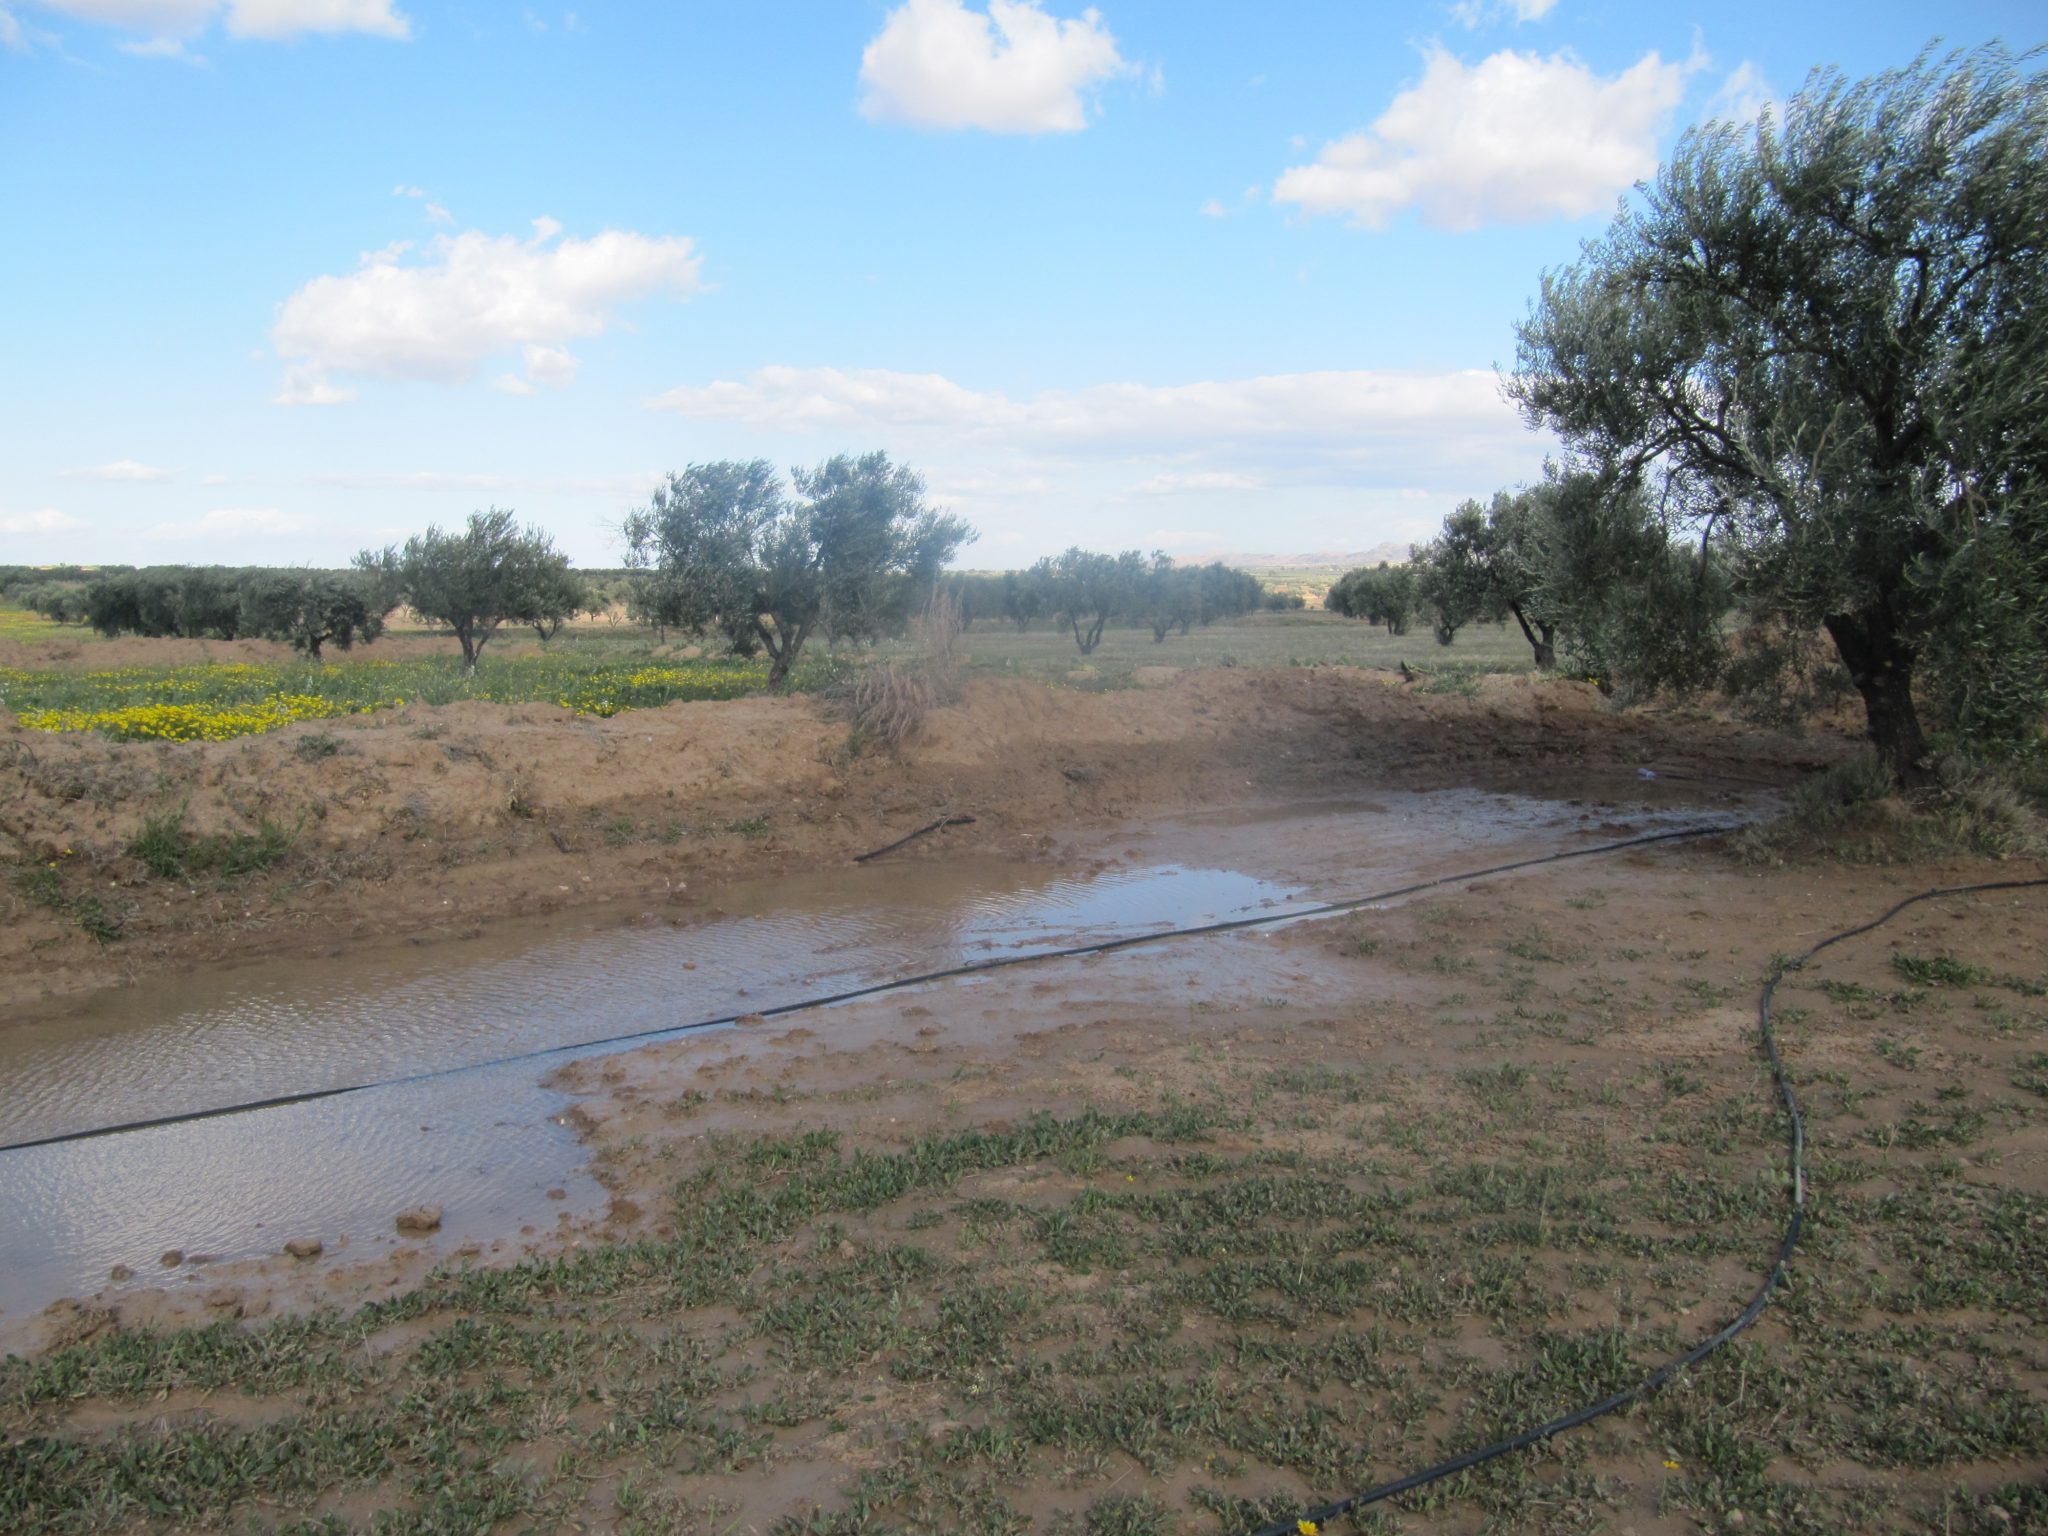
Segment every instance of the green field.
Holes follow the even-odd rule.
[[[566,632],[545,648],[526,636],[507,636],[486,653],[475,678],[464,678],[453,640],[443,655],[380,660],[374,647],[324,662],[226,662],[105,668],[70,666],[0,668],[0,701],[31,729],[100,731],[125,739],[230,739],[293,723],[423,703],[478,699],[509,703],[541,702],[600,717],[683,700],[733,698],[765,688],[767,662],[715,656],[686,658],[639,627],[600,624]],[[1446,649],[1422,631],[1397,638],[1357,621],[1306,611],[1255,614],[1154,642],[1149,628],[1111,629],[1091,656],[1082,656],[1069,634],[1043,626],[1024,633],[986,622],[960,638],[969,674],[1029,678],[1052,685],[1095,689],[1133,686],[1140,668],[1267,667],[1339,664],[1390,669],[1405,660],[1446,688],[1468,688],[1478,673],[1529,670],[1530,654],[1517,633],[1502,626],[1474,626]],[[871,647],[813,645],[792,680],[796,691],[817,691],[864,663],[915,658],[915,642],[899,639]],[[0,636],[34,645],[43,641],[97,643],[90,631],[54,625],[16,609],[0,609]],[[167,655],[197,642],[165,641]]]
[[[1404,660],[1418,670],[1454,675],[1531,670],[1533,656],[1517,630],[1505,625],[1476,625],[1460,633],[1452,647],[1439,647],[1425,626],[1394,638],[1378,627],[1316,610],[1263,612],[1170,635],[1156,644],[1149,628],[1111,629],[1091,656],[1081,656],[1070,634],[1042,624],[1020,635],[1010,626],[983,621],[960,639],[972,673],[1030,677],[1049,682],[1086,682],[1094,686],[1127,686],[1140,667],[1267,667],[1342,665],[1392,669]],[[909,648],[898,641],[881,649],[884,655]]]

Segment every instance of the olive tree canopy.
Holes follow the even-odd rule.
[[[580,584],[569,575],[569,558],[555,550],[550,536],[536,528],[519,529],[512,511],[493,508],[472,514],[463,532],[444,532],[436,525],[397,548],[359,554],[356,564],[385,595],[402,597],[421,617],[450,627],[462,647],[465,675],[474,675],[481,650],[504,622],[533,623],[574,613],[585,601]]]
[[[820,630],[834,638],[867,639],[905,621],[915,589],[932,582],[957,549],[975,536],[965,523],[924,504],[922,478],[877,451],[858,457],[839,455],[809,470],[792,470],[795,496],[788,496],[767,461],[699,463],[667,478],[646,507],[628,516],[624,526],[630,562],[645,571],[639,609],[655,623],[696,631],[719,631],[742,655],[765,649],[771,659],[770,684],[784,683],[810,635]]]
[[[1548,274],[1520,338],[1511,392],[1532,424],[1553,429],[1583,467],[1616,483],[1650,482],[1661,507],[1725,565],[1736,601],[1753,620],[1825,630],[1862,698],[1878,753],[1903,782],[1924,780],[1931,766],[1915,683],[1946,725],[1974,742],[2033,740],[2048,700],[2048,521],[2042,510],[2048,455],[2048,88],[2033,63],[1994,45],[1965,56],[1932,57],[1857,84],[1825,71],[1753,131],[1718,123],[1690,131],[1641,197],[1568,269]]]

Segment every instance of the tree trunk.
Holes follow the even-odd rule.
[[[1932,781],[1932,764],[1911,692],[1915,650],[1899,636],[1887,613],[1867,610],[1859,614],[1829,616],[1823,621],[1865,705],[1869,734],[1879,756],[1902,787],[1914,787]]]
[[[780,689],[786,681],[808,632],[807,626],[800,625],[793,629],[784,630],[779,621],[773,631],[757,622],[757,627],[771,656],[771,668],[767,683],[770,689]]]
[[[481,645],[476,641],[470,627],[458,627],[456,632],[462,648],[464,659],[464,678],[474,678]]]
[[[1519,604],[1510,604],[1510,611],[1516,619],[1532,649],[1535,665],[1541,671],[1551,671],[1555,668],[1554,624],[1539,621],[1540,636],[1531,626]]]

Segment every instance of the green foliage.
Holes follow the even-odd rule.
[[[1143,555],[1134,549],[1115,556],[1071,547],[1059,556],[1041,559],[1028,574],[1043,592],[1042,606],[1058,627],[1069,629],[1082,656],[1093,653],[1110,619],[1132,612],[1143,600],[1148,567]]]
[[[149,816],[127,850],[153,874],[166,879],[189,879],[205,873],[234,878],[265,869],[285,858],[296,839],[296,830],[260,818],[257,833],[193,833],[186,825],[186,807]]]
[[[788,496],[767,461],[700,463],[668,477],[647,506],[624,523],[632,564],[644,573],[636,604],[638,615],[659,626],[722,634],[738,655],[768,652],[771,686],[782,686],[812,634],[863,641],[901,630],[956,550],[975,536],[965,523],[924,504],[922,478],[879,451],[858,457],[838,456],[810,470],[792,470],[794,497]]]
[[[242,586],[249,577],[259,574],[222,567],[165,566],[126,570],[93,580],[80,597],[86,619],[100,634],[232,639],[245,632]]]
[[[1418,602],[1415,567],[1411,564],[1394,565],[1382,560],[1376,568],[1359,568],[1346,573],[1325,593],[1324,606],[1330,611],[1384,626],[1390,636],[1405,635]]]
[[[1860,808],[1885,799],[1896,790],[1896,782],[1889,768],[1875,754],[1862,754],[1846,760],[1798,784],[1793,791],[1791,815],[1796,825],[1810,833],[1827,834],[1843,826]]]
[[[249,571],[242,582],[241,619],[244,633],[284,641],[310,658],[319,659],[326,643],[348,651],[359,640],[367,644],[382,635],[386,610],[373,607],[380,594],[359,575],[306,570]]]
[[[1597,476],[1565,472],[1553,466],[1542,484],[1521,494],[1527,525],[1523,539],[1532,603],[1561,633],[1561,645],[1572,671],[1627,701],[1666,691],[1687,694],[1711,688],[1725,676],[1729,654],[1721,623],[1733,600],[1719,558],[1689,541],[1674,542],[1671,527],[1636,482],[1614,483]]]
[[[2016,747],[2038,740],[2048,680],[2048,417],[2039,406],[2048,364],[2048,82],[1996,45],[1937,63],[1931,56],[1857,84],[1825,70],[1753,132],[1718,123],[1690,131],[1645,193],[1572,268],[1545,275],[1541,299],[1522,328],[1513,392],[1531,423],[1549,428],[1611,483],[1658,483],[1667,512],[1726,564],[1734,595],[1752,621],[1827,632],[1864,701],[1873,742],[1902,782],[1925,782],[1933,772],[1913,685],[1928,683],[1946,723],[1974,744]]]
[[[570,575],[568,558],[555,550],[551,538],[537,528],[519,529],[511,511],[494,508],[473,514],[461,533],[445,533],[434,525],[402,546],[359,554],[356,565],[380,596],[392,598],[384,612],[400,597],[424,618],[452,629],[462,647],[465,673],[473,676],[480,652],[504,622],[543,625],[552,618],[567,618],[587,601],[579,583]]]

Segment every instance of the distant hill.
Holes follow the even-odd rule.
[[[1361,566],[1375,566],[1383,560],[1396,565],[1409,560],[1409,542],[1384,542],[1365,551],[1347,552],[1328,551],[1292,554],[1271,554],[1236,552],[1188,554],[1178,557],[1182,562],[1206,564],[1212,561],[1255,572],[1265,570],[1303,570],[1330,567],[1345,571]]]

